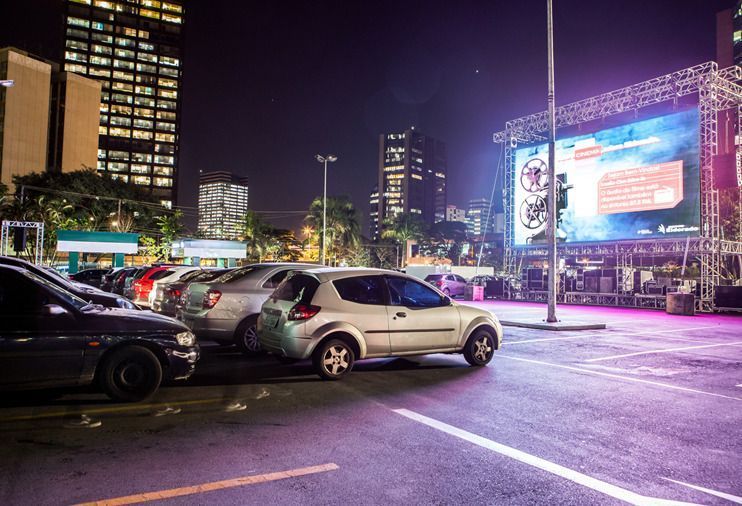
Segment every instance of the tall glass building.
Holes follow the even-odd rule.
[[[203,238],[214,239],[237,239],[242,235],[241,224],[248,209],[248,187],[247,178],[241,178],[227,171],[215,171],[201,174],[199,188],[198,215],[198,231]]]
[[[383,134],[379,136],[378,213],[371,221],[375,218],[378,224],[375,239],[381,233],[385,220],[390,219],[401,213],[419,214],[423,221],[431,225],[445,219],[447,200],[446,191],[447,160],[445,143],[420,133],[411,128],[403,132]]]
[[[179,114],[181,107],[183,6],[181,0],[64,0],[64,69],[102,82],[99,135],[98,170],[114,178],[148,189],[168,208],[176,201],[178,162]]]

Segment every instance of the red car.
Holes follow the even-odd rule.
[[[144,272],[144,274],[136,279],[132,283],[133,299],[139,306],[149,307],[149,302],[148,298],[153,286],[153,282],[158,279],[165,276],[169,272],[170,268],[169,266],[152,266]]]

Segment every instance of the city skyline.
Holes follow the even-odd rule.
[[[328,173],[328,195],[349,194],[363,218],[363,230],[368,230],[368,193],[376,178],[377,136],[382,133],[413,127],[448,144],[448,201],[459,205],[490,193],[500,151],[490,138],[509,119],[545,109],[545,11],[541,2],[495,7],[478,1],[455,7],[435,1],[418,10],[415,5],[381,2],[372,5],[323,3],[286,6],[254,5],[232,2],[185,2],[187,21],[184,36],[184,71],[179,203],[190,211],[190,225],[194,230],[199,168],[225,167],[252,180],[251,206],[258,210],[304,210],[322,190],[321,171],[312,157],[318,152],[332,152],[339,157]],[[734,5],[730,0],[607,4],[598,11],[586,0],[569,0],[555,5],[557,104],[562,104],[714,58],[716,12]],[[14,23],[0,23],[0,42],[46,56],[47,40],[60,39],[59,32],[39,33],[51,24],[61,30],[62,21],[49,12],[58,0],[34,0],[5,8]],[[285,198],[275,199],[275,173],[283,174]],[[275,226],[297,228],[300,217],[274,221]],[[600,50],[583,42],[587,40],[601,40]],[[607,15],[613,20],[609,27],[600,25]],[[34,18],[22,15],[34,11]]]

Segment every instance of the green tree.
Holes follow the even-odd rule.
[[[171,214],[158,216],[156,220],[161,234],[160,241],[162,253],[165,261],[169,261],[171,258],[171,253],[172,243],[178,236],[182,234],[183,230],[182,220],[183,214],[182,210],[177,210]]]
[[[259,214],[254,211],[248,211],[242,218],[241,226],[242,238],[247,244],[247,260],[255,262],[260,262],[273,257],[280,248],[275,236],[273,227],[264,220]]]
[[[328,264],[335,265],[345,257],[351,249],[357,248],[361,241],[360,224],[358,213],[349,197],[345,196],[327,198],[326,222],[327,238],[326,252]],[[311,204],[305,221],[314,231],[321,251],[322,245],[323,215],[323,197],[316,197]]]
[[[395,217],[384,221],[381,237],[385,239],[390,239],[399,243],[402,249],[403,261],[403,265],[407,263],[406,253],[406,249],[407,242],[412,240],[419,241],[423,240],[426,236],[426,226],[419,214],[411,213],[400,213]]]

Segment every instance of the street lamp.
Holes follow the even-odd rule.
[[[13,87],[15,83],[14,80],[0,80],[0,86],[7,87],[7,88],[12,87]]]
[[[337,156],[329,154],[324,157],[318,154],[317,154],[315,158],[319,162],[324,164],[324,174],[323,197],[323,221],[322,240],[321,261],[322,265],[326,265],[326,209],[327,187],[327,162],[334,162],[337,160]]]

